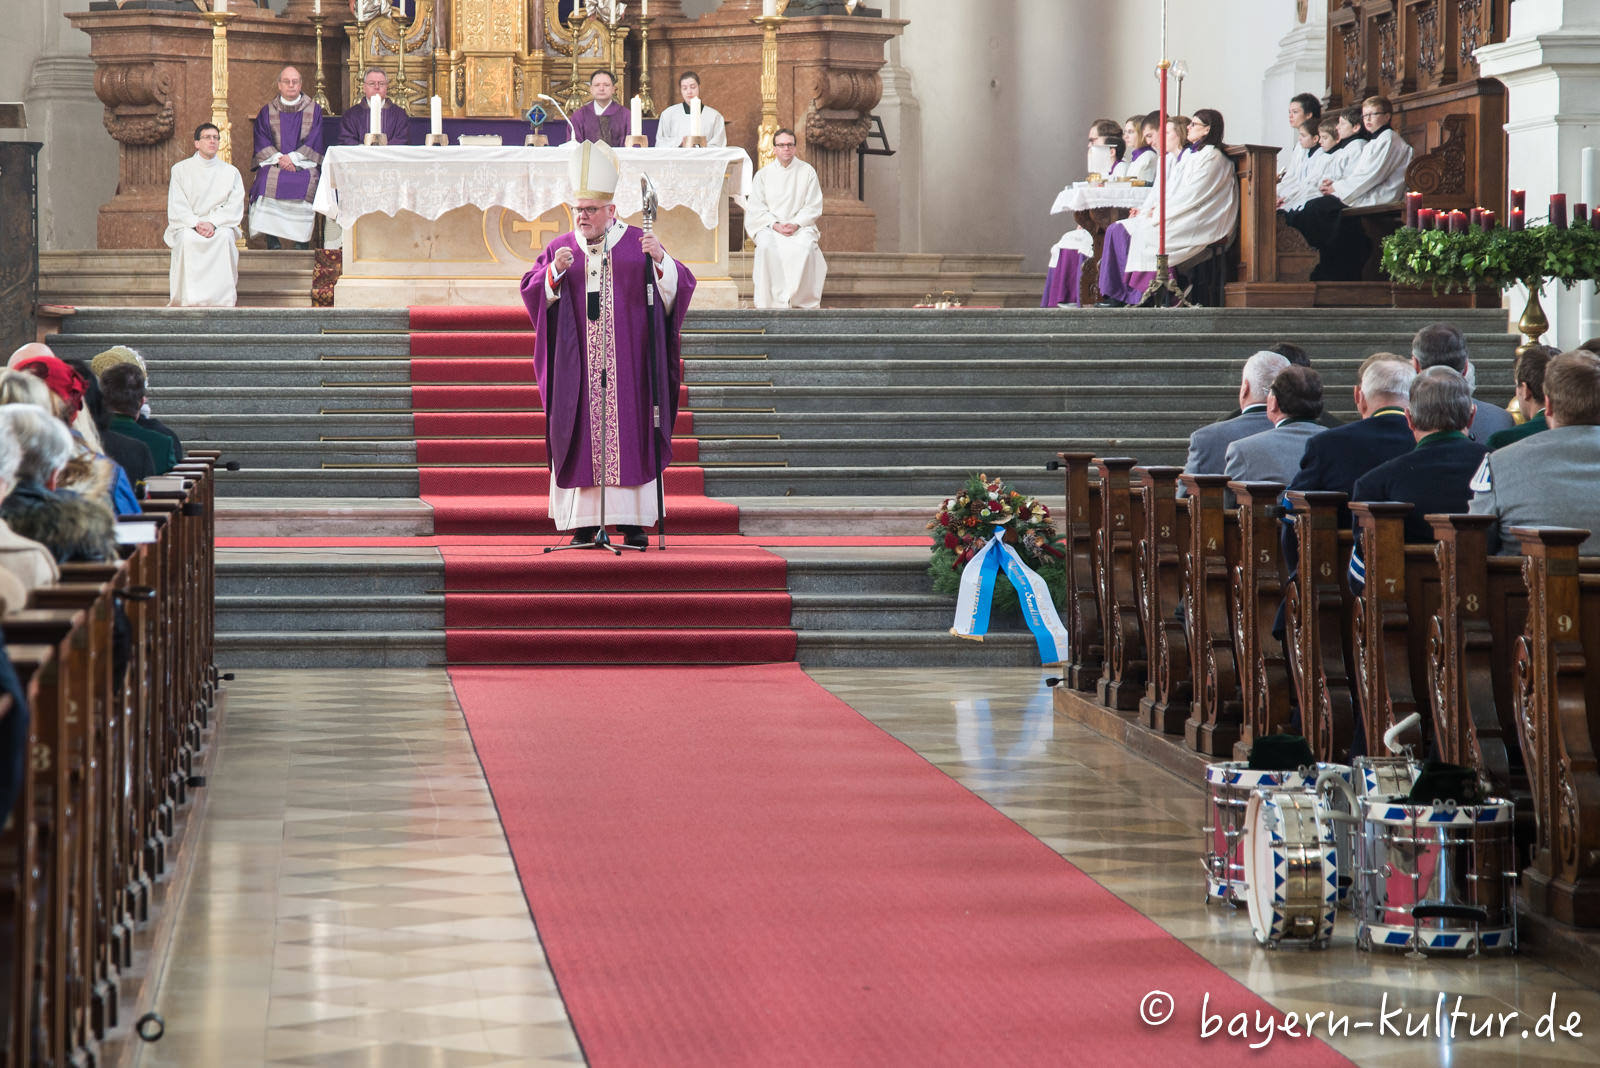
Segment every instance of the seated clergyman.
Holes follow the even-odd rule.
[[[745,228],[756,246],[753,265],[754,299],[756,308],[819,308],[827,267],[819,247],[820,233],[817,224],[823,212],[823,194],[814,168],[796,157],[797,139],[792,129],[777,130],[773,143],[776,159],[756,173],[745,207]]]
[[[237,298],[238,240],[245,207],[245,190],[238,170],[218,157],[222,139],[217,126],[205,122],[194,131],[195,154],[172,166],[169,189],[168,224],[163,240],[172,250],[169,284],[169,306],[235,306]]]

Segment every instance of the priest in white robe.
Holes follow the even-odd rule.
[[[827,269],[819,247],[820,233],[817,224],[823,212],[823,194],[814,168],[796,158],[797,138],[787,127],[774,135],[775,161],[756,172],[745,208],[745,228],[755,245],[753,273],[755,307],[760,308],[819,308]]]
[[[220,132],[214,124],[204,123],[195,130],[195,155],[172,166],[169,190],[168,223],[163,240],[172,249],[169,306],[235,306],[237,299],[238,240],[245,207],[245,191],[239,170],[219,158]]]
[[[655,138],[655,148],[687,147],[689,137],[698,134],[705,137],[707,147],[726,147],[727,142],[724,117],[715,109],[705,104],[701,98],[699,76],[695,71],[687,71],[680,78],[681,104],[667,108],[659,118]]]

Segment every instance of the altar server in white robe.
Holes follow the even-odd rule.
[[[689,137],[694,134],[694,111],[699,111],[699,133],[704,136],[708,147],[726,147],[727,142],[724,117],[715,109],[705,104],[700,96],[700,82],[697,72],[688,71],[681,76],[679,84],[682,103],[668,108],[660,116],[656,132],[655,148],[687,147]]]
[[[169,306],[234,306],[236,302],[238,254],[236,242],[240,236],[245,204],[245,191],[239,170],[219,157],[220,133],[216,126],[206,122],[195,129],[195,155],[172,166],[169,189],[168,224],[163,240],[172,249]]]
[[[745,207],[745,227],[756,246],[753,267],[754,297],[756,308],[819,308],[827,267],[818,244],[821,235],[817,225],[823,210],[823,196],[815,169],[796,157],[797,138],[793,131],[785,128],[776,132],[773,143],[776,160],[756,173]]]
[[[1317,119],[1307,119],[1302,123],[1297,146],[1281,157],[1287,161],[1287,167],[1280,177],[1277,187],[1277,206],[1281,209],[1298,206],[1319,193],[1316,187],[1322,178],[1320,162],[1317,158],[1322,152]]]
[[[1393,107],[1387,97],[1373,96],[1363,102],[1361,112],[1362,125],[1369,137],[1341,177],[1324,179],[1319,191],[1337,198],[1344,207],[1357,208],[1399,202],[1404,192],[1406,172],[1413,157],[1413,150],[1392,128]]]
[[[1166,200],[1166,243],[1170,266],[1177,270],[1201,255],[1208,246],[1232,236],[1237,225],[1239,208],[1235,163],[1223,153],[1223,116],[1215,109],[1198,109],[1188,124],[1189,145],[1174,176]],[[1154,197],[1149,212],[1126,221],[1130,236],[1127,268],[1130,272],[1155,271],[1159,242],[1160,200]]]

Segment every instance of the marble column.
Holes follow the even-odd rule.
[[[1326,96],[1327,78],[1326,41],[1327,21],[1322,11],[1311,12],[1305,4],[1297,10],[1297,23],[1280,41],[1276,59],[1266,71],[1262,83],[1262,129],[1267,133],[1263,143],[1293,147],[1297,141],[1288,126],[1286,114],[1289,100],[1300,93],[1309,92],[1321,99]]]
[[[1508,187],[1526,190],[1529,215],[1536,218],[1546,212],[1550,193],[1566,191],[1570,202],[1587,199],[1581,187],[1583,149],[1600,143],[1600,6],[1588,0],[1521,0],[1513,6],[1508,40],[1476,50],[1482,75],[1496,77],[1507,86]],[[1566,351],[1586,340],[1582,333],[1596,318],[1592,285],[1568,290],[1556,283],[1545,287],[1542,303],[1552,326],[1544,341]],[[1512,318],[1519,316],[1527,295],[1520,290],[1511,295]]]

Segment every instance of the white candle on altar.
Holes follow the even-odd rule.
[[[225,13],[227,10],[227,0],[214,0],[213,12],[218,13]]]
[[[322,12],[321,7],[321,0],[314,0],[313,11],[313,16],[321,16]]]
[[[572,13],[571,18],[575,20],[581,20],[586,17],[586,13],[583,0],[576,0]]]
[[[763,0],[763,16],[768,17],[775,17],[777,13],[777,0]]]
[[[431,134],[436,136],[442,134],[442,98],[435,94],[430,100]]]
[[[630,101],[631,121],[630,131],[632,136],[642,136],[642,102],[639,96],[635,95]]]
[[[648,18],[648,6],[649,0],[642,0],[641,15],[642,18]]]
[[[691,125],[690,134],[694,137],[699,137],[703,135],[701,109],[703,104],[698,96],[690,100],[690,121]]]
[[[369,133],[373,135],[380,135],[382,131],[381,113],[383,105],[383,98],[377,93],[367,99],[369,110]]]

